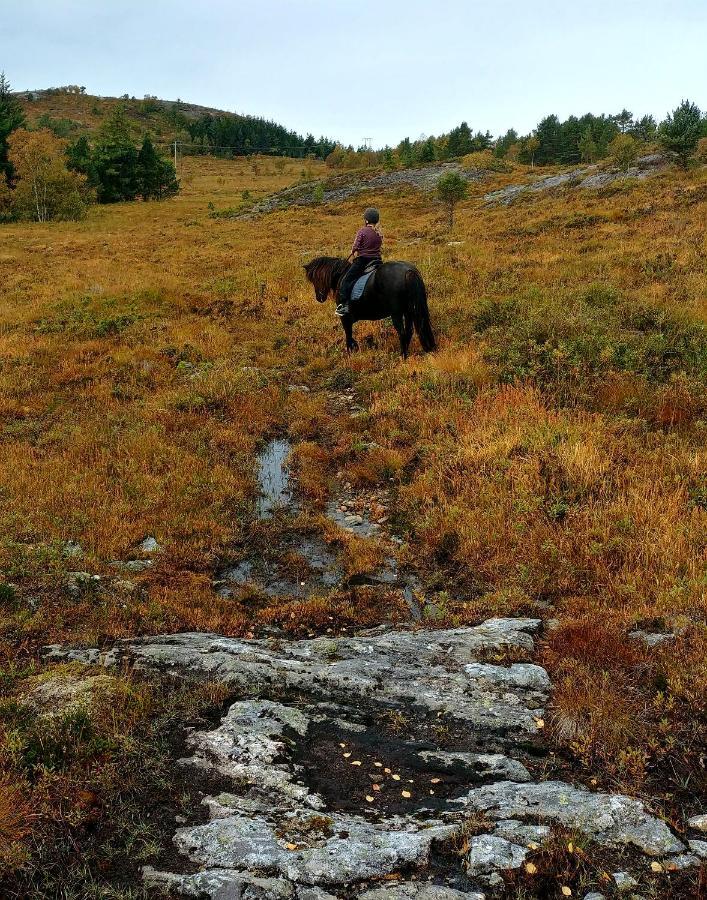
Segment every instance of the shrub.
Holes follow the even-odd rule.
[[[634,138],[626,134],[619,134],[610,144],[608,149],[612,160],[617,167],[623,172],[627,172],[636,159],[638,154],[638,145]]]

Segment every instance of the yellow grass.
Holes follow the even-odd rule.
[[[441,345],[437,355],[400,362],[391,329],[370,323],[356,326],[370,348],[347,360],[332,305],[318,306],[300,268],[314,254],[346,253],[369,195],[336,207],[295,208],[254,220],[209,217],[210,208],[240,207],[244,189],[256,198],[305,177],[327,177],[322,164],[289,160],[282,172],[270,161],[184,159],[180,196],[167,202],[96,207],[82,223],[2,226],[0,250],[0,563],[17,596],[2,612],[4,658],[25,661],[45,642],[192,628],[253,635],[261,623],[276,621],[302,632],[384,619],[391,612],[362,597],[359,610],[347,597],[249,609],[218,598],[210,586],[214,565],[241,541],[255,489],[254,456],[260,441],[283,431],[299,444],[293,464],[311,504],[320,509],[337,470],[356,485],[393,485],[403,556],[418,563],[431,593],[444,597],[445,623],[477,622],[483,615],[533,613],[560,621],[541,653],[558,687],[548,731],[588,772],[638,791],[654,773],[672,771],[692,787],[700,739],[696,723],[705,696],[705,539],[707,535],[704,374],[693,369],[662,380],[636,368],[608,365],[596,376],[572,358],[572,328],[549,366],[512,378],[498,354],[516,340],[520,323],[485,330],[478,325],[485,303],[520,299],[551,317],[577,315],[577,331],[603,321],[603,307],[580,300],[592,285],[615,292],[627,310],[648,304],[693,324],[707,321],[706,170],[667,173],[605,194],[573,191],[524,199],[509,208],[482,208],[480,194],[523,175],[493,175],[459,211],[451,245],[441,210],[427,197],[408,191],[376,196],[386,235],[386,255],[418,264],[428,284],[432,318]],[[149,533],[165,548],[154,568],[136,579],[143,589],[130,597],[68,599],[61,573],[76,567],[104,574]],[[676,642],[651,653],[626,637],[635,623],[654,620],[680,632]],[[368,412],[354,420],[334,409],[329,394],[341,384],[354,386]],[[79,561],[62,558],[67,540],[80,542],[87,556]],[[346,566],[356,572],[362,550],[350,546]],[[287,392],[289,384],[307,384],[312,393]],[[355,450],[361,438],[383,449]]]

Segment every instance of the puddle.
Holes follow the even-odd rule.
[[[286,439],[274,439],[267,444],[257,457],[257,477],[260,494],[256,502],[256,515],[259,520],[270,519],[277,510],[288,507],[292,501],[292,492],[290,486],[290,477],[287,465],[287,460],[292,448],[291,443]]]
[[[342,583],[343,571],[339,565],[336,553],[320,538],[315,535],[295,534],[277,548],[273,548],[273,555],[244,560],[220,573],[217,593],[224,597],[231,597],[243,590],[254,589],[270,597],[286,597],[306,598],[312,594],[330,590]]]
[[[217,593],[223,598],[242,597],[253,592],[272,598],[290,597],[304,599],[316,594],[326,593],[344,584],[346,575],[335,550],[319,535],[292,530],[285,536],[280,535],[275,545],[267,547],[260,556],[252,556],[219,570],[213,583]],[[272,519],[278,511],[297,512],[297,505],[294,499],[288,462],[293,445],[285,437],[271,440],[257,456],[257,477],[259,493],[255,506],[256,518],[261,521]],[[385,588],[397,587],[402,591],[414,619],[421,619],[421,612],[413,593],[418,585],[410,579],[401,577],[395,555],[388,555],[380,569],[349,579],[347,585],[367,585]],[[366,511],[355,512],[347,496],[329,501],[326,507],[326,516],[342,528],[363,539],[371,539],[382,536],[380,524],[372,520]]]

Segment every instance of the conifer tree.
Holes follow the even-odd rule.
[[[597,145],[594,139],[591,127],[588,125],[578,143],[578,148],[582,162],[593,162],[596,160],[598,153]]]
[[[19,100],[12,95],[10,84],[2,71],[0,75],[0,175],[9,182],[12,177],[13,169],[8,157],[8,140],[12,132],[22,126],[25,120],[24,114]]]
[[[660,125],[658,131],[658,136],[663,148],[676,153],[681,164],[686,167],[689,158],[694,152],[702,132],[701,112],[697,105],[685,99]]]
[[[137,175],[138,189],[144,200],[153,199],[161,199],[174,194],[178,191],[178,184],[175,171],[172,163],[160,157],[155,148],[149,136],[145,135],[137,160]]]
[[[92,161],[99,202],[106,203],[135,199],[139,192],[138,173],[138,153],[131,139],[128,122],[122,109],[118,107],[102,127],[92,153]]]
[[[468,182],[456,172],[447,172],[438,179],[437,186],[437,193],[438,197],[447,207],[449,219],[448,220],[448,225],[450,232],[453,227],[454,215],[454,210],[457,203],[468,196]]]

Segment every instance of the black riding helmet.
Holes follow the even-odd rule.
[[[363,217],[366,223],[372,224],[376,224],[380,221],[380,216],[379,211],[375,208],[367,208],[364,213]]]

